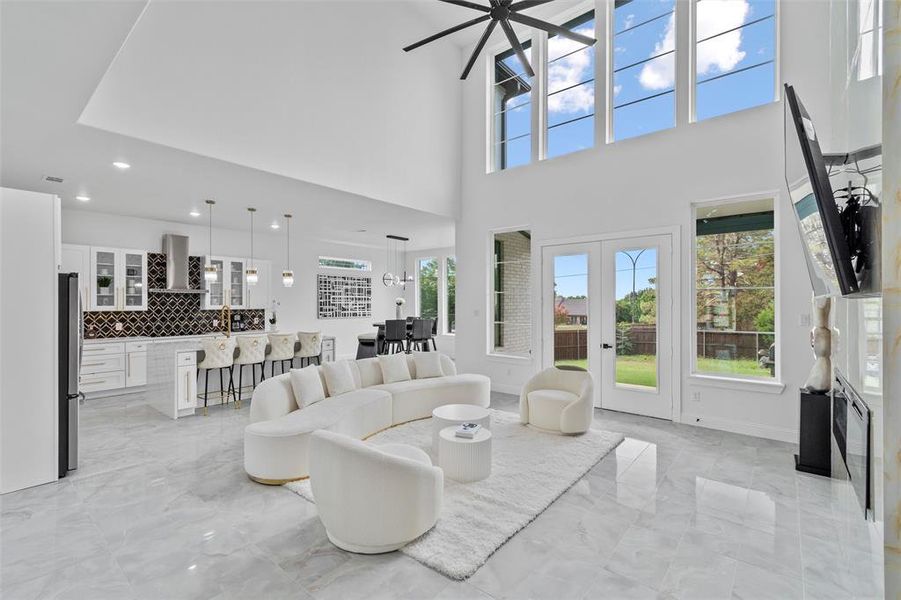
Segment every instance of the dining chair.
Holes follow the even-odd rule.
[[[385,325],[385,338],[383,347],[385,354],[403,352],[407,352],[407,328],[405,319],[397,320],[386,320]]]
[[[430,351],[429,343],[431,339],[432,319],[415,319],[413,323],[411,341],[411,348],[421,351]]]

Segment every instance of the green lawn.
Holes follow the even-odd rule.
[[[656,387],[656,357],[649,355],[628,355],[617,357],[616,366],[616,383],[652,387]],[[756,377],[770,377],[769,369],[760,368],[755,360],[749,359],[727,360],[721,360],[709,358],[698,358],[698,373],[727,374]],[[579,360],[561,360],[556,362],[557,365],[572,365],[587,368],[587,359]]]

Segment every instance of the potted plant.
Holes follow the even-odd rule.
[[[112,283],[112,278],[107,275],[101,275],[97,277],[97,283],[99,290],[100,294],[105,295],[110,295],[110,287]]]

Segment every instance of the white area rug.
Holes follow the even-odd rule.
[[[434,528],[399,551],[454,579],[464,579],[470,576],[504,543],[534,519],[593,466],[623,440],[622,434],[593,429],[581,436],[563,436],[536,430],[519,423],[518,414],[491,409],[492,453],[492,473],[487,479],[469,484],[462,484],[446,478],[441,516]],[[366,441],[373,444],[404,443],[423,448],[438,463],[431,450],[432,432],[431,418],[400,425],[378,434]],[[313,502],[309,480],[286,484],[292,491]]]

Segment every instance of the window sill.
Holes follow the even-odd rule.
[[[769,381],[718,376],[697,374],[691,374],[688,378],[688,383],[691,385],[734,390],[751,391],[770,394],[781,394],[785,388],[785,384],[777,381]]]

